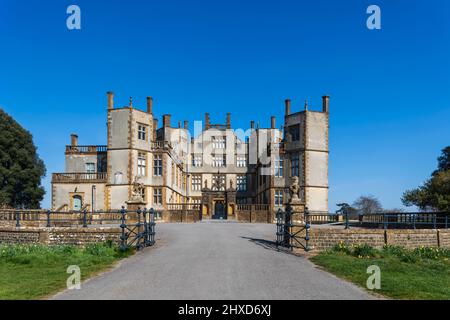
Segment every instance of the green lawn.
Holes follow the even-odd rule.
[[[341,244],[333,249],[310,258],[312,261],[326,270],[340,277],[366,288],[366,282],[370,274],[366,274],[368,266],[377,265],[381,272],[381,289],[372,291],[395,299],[450,299],[450,250],[427,248],[422,248],[414,250],[408,250],[397,247],[388,247],[381,250],[376,250],[367,246],[348,247]]]
[[[28,299],[37,299],[44,298],[66,288],[66,281],[71,274],[66,273],[69,265],[76,265],[80,267],[82,281],[110,267],[117,261],[131,254],[131,252],[120,252],[116,247],[109,243],[103,244],[90,245],[85,248],[70,246],[56,246],[50,247],[39,245],[0,245],[0,299],[5,300]]]

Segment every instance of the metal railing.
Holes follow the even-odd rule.
[[[352,215],[329,213],[309,213],[309,220],[311,224],[320,224],[343,225],[347,228],[353,227],[385,229],[450,229],[450,212],[407,212],[391,213],[387,212],[385,213],[379,213],[359,215]]]
[[[310,231],[311,225],[309,221],[309,213],[307,208],[305,211],[305,223],[298,223],[294,222],[293,216],[294,216],[290,207],[285,210],[279,209],[276,215],[277,223],[276,221],[277,230],[276,234],[277,238],[276,243],[278,250],[282,247],[289,248],[292,252],[294,248],[299,248],[309,252],[310,249],[309,243],[310,239]]]
[[[403,212],[401,213],[385,213],[361,215],[359,218],[359,225],[363,227],[374,227],[386,229],[446,229],[450,228],[450,212]]]
[[[23,227],[86,227],[84,228],[106,225],[119,225],[121,220],[121,214],[120,210],[104,211],[96,211],[92,212],[87,210],[79,211],[67,211],[33,210],[0,210],[0,225],[13,225],[18,228]]]
[[[156,243],[155,236],[156,232],[155,231],[155,211],[151,208],[148,212],[145,207],[143,210],[139,209],[133,212],[129,212],[123,207],[120,212],[121,216],[121,220],[120,229],[121,227],[120,247],[123,251],[132,246],[133,246],[139,251],[145,247],[152,246]]]

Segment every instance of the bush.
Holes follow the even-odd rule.
[[[342,253],[349,255],[351,254],[351,249],[342,241],[340,241],[338,245],[337,243],[331,250],[331,252]]]
[[[376,249],[366,244],[348,246],[342,241],[330,250],[330,253],[338,253],[356,257],[359,258],[373,258],[382,257],[380,258],[394,257],[398,258],[400,261],[408,263],[415,263],[421,260],[437,260],[442,259],[447,261],[450,257],[450,249],[426,247],[423,246],[415,249],[408,249],[398,246],[384,246],[382,250]]]
[[[361,244],[363,245],[358,245],[353,248],[353,250],[352,255],[356,257],[360,257],[372,258],[378,256],[378,250],[377,250],[370,246],[366,244]]]
[[[341,253],[352,256],[360,258],[370,258],[378,256],[378,251],[372,247],[366,244],[357,245],[355,246],[353,245],[349,246],[345,244],[345,243],[341,241],[341,242],[333,247],[331,251],[337,253]]]

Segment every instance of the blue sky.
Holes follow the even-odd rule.
[[[450,141],[450,4],[447,0],[415,1],[400,0],[380,1],[349,0],[343,1],[236,1],[137,1],[74,0],[70,1],[0,0],[0,106],[33,134],[40,155],[46,163],[48,174],[44,181],[47,192],[43,207],[50,206],[50,172],[64,172],[64,146],[69,143],[72,131],[79,134],[81,144],[106,144],[106,91],[113,90],[116,94],[116,104],[125,105],[133,95],[135,105],[145,108],[145,96],[154,96],[156,116],[171,112],[174,124],[179,120],[202,120],[204,112],[209,111],[213,122],[224,122],[226,112],[232,112],[232,127],[248,128],[251,119],[259,120],[262,126],[268,126],[273,113],[281,125],[285,97],[293,99],[293,109],[301,109],[306,98],[312,108],[320,108],[322,94],[331,95],[330,142],[330,209],[334,210],[337,202],[351,202],[361,194],[376,195],[386,208],[401,207],[401,192],[423,182],[435,168],[437,155]],[[82,13],[82,31],[69,31],[66,27],[66,8],[73,3],[79,5]],[[382,30],[366,29],[366,8],[372,4],[380,5],[382,15]]]

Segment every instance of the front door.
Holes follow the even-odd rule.
[[[213,219],[227,219],[224,202],[222,201],[218,201],[215,203]]]

